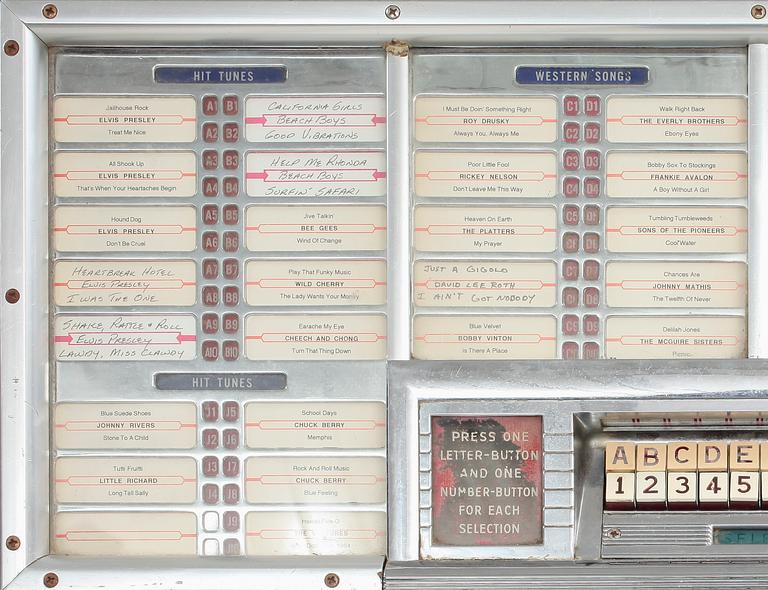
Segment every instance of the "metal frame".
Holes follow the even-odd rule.
[[[134,582],[137,565],[158,588],[175,588],[181,579],[187,588],[219,588],[226,572],[227,588],[252,588],[257,562],[175,561],[172,570],[154,560],[69,560],[48,555],[48,472],[49,436],[47,408],[48,398],[47,235],[38,229],[47,225],[47,150],[48,48],[63,46],[253,46],[256,39],[260,46],[382,46],[395,38],[413,46],[665,46],[743,46],[768,42],[768,19],[757,20],[751,16],[752,0],[699,0],[691,12],[691,2],[675,0],[586,0],[577,2],[528,0],[418,0],[361,2],[354,0],[293,1],[289,11],[281,0],[259,2],[190,0],[59,0],[55,18],[44,17],[42,9],[48,2],[35,0],[1,0],[2,44],[15,39],[21,48],[17,55],[2,54],[2,155],[1,162],[0,291],[17,288],[22,295],[18,303],[0,302],[0,391],[0,487],[0,541],[16,535],[21,541],[19,549],[2,548],[2,587],[27,588],[38,586],[47,571],[60,572],[63,584],[83,589],[101,587],[107,579],[111,588]],[[392,54],[387,57],[390,167],[400,171],[389,178],[390,193],[407,208],[409,142],[408,135],[408,59]],[[340,588],[379,584],[380,560],[335,560],[332,569],[342,577]],[[750,150],[762,150],[768,142],[761,116],[768,99],[763,85],[750,87],[753,120]],[[391,322],[410,313],[407,279],[390,275],[397,292]],[[750,48],[751,73],[763,72],[768,58],[766,47]],[[408,329],[389,344],[392,359],[407,358]],[[753,160],[751,173],[752,195],[767,182],[766,167]],[[414,498],[395,474],[389,483],[391,496],[410,503]],[[390,247],[391,268],[408,260],[407,239]],[[750,295],[752,314],[758,314],[768,280],[762,278]],[[393,513],[392,538],[397,538],[411,522],[397,508]],[[418,441],[402,439],[392,445],[397,452],[418,456]],[[291,579],[293,587],[324,588],[323,579],[311,576]],[[275,576],[294,568],[294,563],[271,561],[260,564],[273,570]],[[768,348],[768,337],[756,332],[753,351],[762,357]],[[301,564],[324,570],[331,567],[329,560],[303,560]],[[391,408],[412,415],[415,401]],[[387,7],[395,1],[399,17],[388,18]],[[662,364],[646,364],[646,372],[653,372]],[[403,535],[404,548],[413,541]],[[389,215],[403,217],[393,209]],[[398,548],[393,557],[404,555]]]

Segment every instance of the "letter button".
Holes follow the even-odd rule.
[[[667,460],[667,445],[664,443],[638,443],[636,448],[637,450],[636,460],[638,472],[666,471]]]
[[[698,444],[698,455],[697,459],[699,471],[724,472],[728,471],[728,447],[727,443],[710,442],[702,442]]]
[[[629,442],[608,442],[605,446],[605,468],[606,472],[634,472],[636,464],[636,444]]]
[[[755,441],[732,441],[729,445],[729,466],[731,471],[758,471],[760,468],[760,444]]]
[[[697,470],[697,442],[683,442],[668,443],[667,461],[668,471],[693,472]]]

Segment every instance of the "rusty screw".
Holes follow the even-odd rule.
[[[17,303],[20,299],[20,294],[18,290],[13,288],[6,291],[5,298],[8,303],[13,304]]]
[[[52,572],[48,572],[43,578],[43,582],[46,588],[53,588],[57,586],[59,582],[59,578],[57,574]]]
[[[8,40],[4,45],[4,51],[6,55],[10,56],[14,56],[18,54],[20,50],[20,47],[18,42],[14,40]]]
[[[58,8],[53,4],[48,4],[43,7],[42,12],[43,16],[48,19],[55,19],[58,14]]]
[[[340,584],[340,579],[338,575],[334,573],[330,573],[325,576],[324,581],[325,585],[330,588],[335,588]]]
[[[765,6],[758,4],[751,7],[751,13],[752,17],[759,20],[765,18],[766,14],[767,14]]]
[[[391,20],[395,20],[399,17],[401,13],[401,9],[396,5],[389,5],[385,10],[385,14],[387,18]]]
[[[617,539],[621,537],[622,533],[620,529],[616,528],[612,528],[607,532],[607,536],[611,538],[612,539]]]
[[[20,548],[21,542],[19,538],[14,535],[10,535],[6,540],[6,546],[8,550],[15,551]]]

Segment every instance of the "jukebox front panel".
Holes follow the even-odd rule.
[[[0,309],[3,588],[287,588],[341,589],[487,587],[768,587],[764,571],[768,541],[768,437],[766,429],[765,231],[768,154],[768,9],[750,2],[439,2],[360,3],[296,2],[112,2],[0,0],[3,39]]]

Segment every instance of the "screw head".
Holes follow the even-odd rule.
[[[758,4],[751,7],[751,13],[752,17],[759,20],[765,18],[767,12],[765,6]]]
[[[334,573],[330,573],[325,576],[324,581],[325,585],[330,588],[335,588],[340,584],[340,579],[338,575]]]
[[[14,56],[18,54],[20,50],[20,47],[18,42],[14,40],[8,40],[4,45],[4,51],[6,55],[10,56]]]
[[[20,548],[21,542],[19,538],[14,535],[10,535],[6,540],[6,546],[8,550],[15,551]]]
[[[43,16],[48,19],[55,19],[58,14],[58,8],[53,4],[48,4],[43,7],[42,12]]]
[[[607,532],[607,536],[611,538],[612,539],[617,539],[621,537],[622,533],[620,529],[616,528],[612,528]]]
[[[8,303],[13,304],[17,303],[20,299],[20,292],[16,289],[12,288],[7,290],[5,294],[5,298]]]
[[[398,19],[401,13],[401,9],[396,5],[389,5],[385,10],[385,14],[388,19],[393,20]]]
[[[53,588],[57,586],[59,582],[59,578],[57,574],[52,572],[48,572],[43,578],[43,584],[48,588]]]

